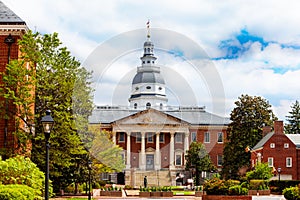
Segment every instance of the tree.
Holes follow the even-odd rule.
[[[216,169],[211,160],[210,157],[207,152],[204,145],[201,143],[196,142],[192,142],[186,156],[186,168],[187,170],[192,169],[194,168],[196,172],[195,185],[200,185],[200,178],[201,172],[205,171],[209,171],[210,172],[215,170]]]
[[[55,122],[54,128],[51,133],[50,141],[51,145],[50,150],[50,178],[53,182],[54,189],[57,193],[61,183],[67,184],[73,180],[73,175],[77,172],[82,165],[78,165],[78,160],[81,160],[84,155],[88,154],[77,132],[85,132],[88,128],[88,117],[91,113],[93,108],[92,95],[92,89],[90,85],[91,73],[81,66],[79,61],[76,60],[66,48],[62,46],[57,33],[42,35],[38,33],[33,33],[29,31],[20,42],[22,55],[22,59],[30,64],[31,67],[35,69],[35,80],[34,84],[35,94],[35,128],[36,136],[32,138],[32,160],[42,169],[44,169],[45,163],[45,141],[41,123],[40,122],[41,118],[45,115],[45,111],[50,109]],[[65,173],[69,176],[64,177]]]
[[[225,143],[224,152],[223,150],[224,159],[222,173],[223,177],[228,178],[238,178],[240,169],[244,168],[248,169],[250,162],[250,153],[245,151],[245,147],[254,147],[262,138],[262,127],[272,125],[276,118],[272,111],[271,106],[268,101],[258,96],[241,95],[238,101],[235,102],[236,107],[232,111],[230,115],[231,122],[228,128],[228,142]]]
[[[298,101],[296,100],[297,101],[293,104],[292,104],[291,108],[292,110],[288,113],[291,115],[286,116],[287,120],[286,118],[287,124],[285,126],[285,133],[288,134],[300,134],[300,105]]]

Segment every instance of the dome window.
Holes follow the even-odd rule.
[[[146,89],[151,89],[151,86],[147,86]]]
[[[135,87],[135,90],[139,90],[139,87]]]
[[[162,87],[159,87],[159,90],[162,90]]]
[[[134,104],[134,109],[137,109],[137,103]]]
[[[150,109],[151,107],[151,103],[148,102],[146,105],[146,109]]]
[[[150,63],[149,59],[147,62],[148,63]]]

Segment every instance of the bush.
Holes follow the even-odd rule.
[[[283,194],[286,199],[289,200],[299,200],[300,198],[300,194],[299,187],[295,186],[297,187],[292,187],[286,188],[283,190]]]
[[[256,165],[254,170],[250,171],[246,173],[246,176],[248,180],[254,179],[258,179],[267,180],[271,178],[272,176],[273,178],[272,167],[271,169],[268,165],[268,163],[260,163]]]
[[[228,190],[231,186],[238,185],[239,185],[240,182],[236,180],[230,180],[224,181],[226,180],[221,180],[218,178],[212,178],[214,179],[207,180],[204,184],[204,190],[208,193],[206,194],[224,195],[228,194]]]
[[[28,186],[24,185],[21,185],[15,184],[13,185],[0,185],[0,199],[3,200],[33,200],[41,198],[42,197],[35,197],[34,193],[34,189]]]
[[[280,180],[282,181],[276,180],[272,180],[270,181],[269,182],[269,186],[271,190],[271,192],[278,192],[282,193],[285,188],[293,187],[298,185],[299,183],[300,185],[300,181],[298,180]]]
[[[252,190],[265,190],[269,189],[268,185],[268,181],[264,180],[250,180],[250,182],[249,189]]]
[[[247,195],[248,193],[248,189],[243,187],[240,185],[235,185],[230,187],[229,186],[228,193],[230,195]]]
[[[15,156],[17,157],[10,158],[6,160],[5,161],[0,158],[0,183],[4,184],[5,185],[13,184],[26,185],[34,189],[33,193],[34,193],[37,198],[38,196],[42,199],[44,188],[44,179],[45,181],[44,173],[28,158],[26,158],[22,156]],[[52,192],[51,182],[49,186],[50,194],[51,196]]]

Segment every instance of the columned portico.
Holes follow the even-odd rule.
[[[141,170],[145,170],[146,168],[146,161],[145,146],[145,132],[141,132],[141,157],[140,168]]]
[[[156,143],[155,158],[155,170],[160,170],[161,168],[161,163],[160,148],[160,143],[159,138],[160,134],[158,131],[156,134]]]
[[[175,168],[174,163],[174,155],[175,157],[174,152],[174,138],[175,132],[170,132],[170,157],[169,161],[170,159],[169,167],[170,169],[174,169]]]
[[[127,146],[126,159],[127,157],[126,162],[126,169],[128,169],[128,171],[131,167],[131,147],[130,136],[130,132],[125,133],[127,134]]]
[[[184,164],[185,166],[186,162],[185,156],[188,149],[189,151],[189,132],[185,132],[184,137],[185,135],[184,140],[184,156],[183,154],[184,158],[183,157],[184,160]]]

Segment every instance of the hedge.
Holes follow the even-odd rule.
[[[13,184],[11,185],[0,185],[0,199],[3,200],[34,200],[39,198],[37,196],[35,199],[34,191],[35,190],[29,187],[30,186],[24,185]]]

